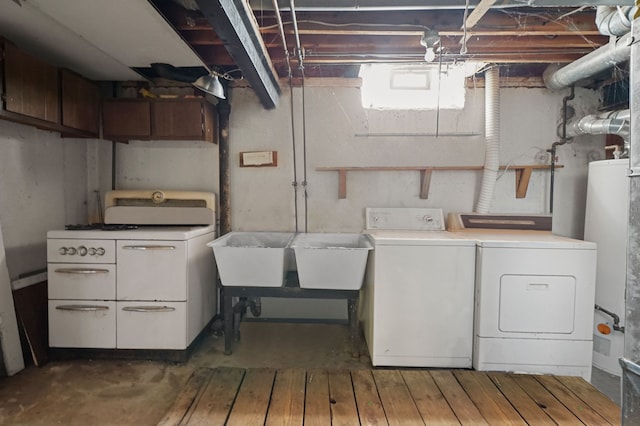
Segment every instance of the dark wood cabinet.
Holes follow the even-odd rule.
[[[95,137],[99,137],[100,129],[100,92],[98,86],[93,82],[83,77],[68,70],[61,70],[62,106],[62,126],[84,131]]]
[[[200,98],[158,100],[120,99],[104,100],[103,105],[103,138],[120,141],[133,140],[199,140],[216,142],[216,127],[215,112],[213,106],[204,99]]]
[[[64,136],[98,138],[100,131],[100,91],[95,83],[68,70],[58,68],[22,50],[10,42],[0,38],[0,87],[2,95],[2,104],[0,110],[0,119],[11,121],[59,132]]]
[[[12,44],[5,41],[4,46],[4,111],[13,113],[51,123],[60,124],[60,101],[59,96],[60,90],[58,69],[54,66],[43,61],[21,50]]]
[[[139,100],[133,99],[129,100],[117,99],[103,101],[102,111],[103,123],[103,138],[119,141],[124,141],[134,139],[148,140],[151,135],[151,102],[146,100]]]

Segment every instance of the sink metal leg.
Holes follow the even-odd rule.
[[[350,336],[352,355],[353,358],[359,358],[360,354],[360,336],[359,332],[358,309],[358,298],[353,299],[349,298],[348,301],[348,315],[350,331]]]
[[[224,352],[225,355],[232,355],[232,344],[234,331],[233,330],[233,321],[234,319],[232,303],[232,297],[225,295],[224,298]]]

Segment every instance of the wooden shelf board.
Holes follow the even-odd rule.
[[[360,166],[346,166],[344,167],[317,167],[315,171],[323,171],[338,172],[339,176],[339,199],[345,199],[347,196],[347,173],[361,171],[367,172],[376,171],[420,171],[420,199],[428,199],[429,188],[431,177],[433,171],[470,171],[483,170],[485,166]],[[499,170],[514,170],[516,182],[516,198],[525,198],[527,191],[532,171],[535,170],[550,170],[551,165],[532,164],[534,165],[514,165],[500,166]],[[556,164],[554,168],[562,168],[565,166]]]

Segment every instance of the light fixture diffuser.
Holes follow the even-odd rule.
[[[208,75],[202,76],[197,79],[192,85],[197,88],[220,99],[226,99],[224,92],[224,87],[220,82],[218,78],[218,74],[212,72]]]

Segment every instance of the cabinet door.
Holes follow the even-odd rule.
[[[66,348],[116,348],[116,301],[89,301],[67,300],[48,300],[49,342],[51,347]]]
[[[149,139],[151,135],[151,111],[150,102],[145,100],[108,100],[103,102],[103,137],[106,139],[125,140],[134,139]]]
[[[54,123],[60,123],[59,87],[58,70],[55,66],[49,64],[19,49],[10,43],[5,42],[5,88],[6,94],[5,107],[7,111]]]
[[[183,350],[188,346],[187,337],[187,302],[137,302],[117,302],[117,349],[168,349]]]
[[[206,135],[204,109],[206,101],[194,100],[196,101],[164,101],[154,102],[153,107],[153,136],[158,139],[181,139],[204,140]]]
[[[62,70],[61,75],[62,97],[62,125],[87,132],[94,136],[99,136],[99,129],[100,119],[99,115],[100,95],[97,85],[90,81],[67,70]]]
[[[121,301],[133,300],[142,301],[186,301],[187,289],[187,249],[185,241],[176,241],[122,240],[117,242],[117,299]]]

